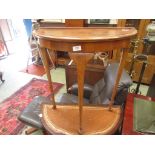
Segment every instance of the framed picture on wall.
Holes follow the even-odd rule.
[[[117,19],[88,19],[88,24],[117,24]]]

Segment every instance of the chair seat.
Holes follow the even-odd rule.
[[[43,129],[43,126],[40,120],[39,114],[41,114],[41,112],[40,107],[42,103],[45,103],[50,104],[51,102],[49,98],[40,96],[36,96],[38,97],[35,97],[31,103],[29,103],[29,104],[20,114],[18,118],[19,120],[28,125],[32,126],[36,128]]]
[[[57,99],[56,98],[56,102],[61,103],[59,104],[63,103],[67,104],[68,103],[73,103],[77,104],[78,102],[78,96],[66,93],[59,95]],[[89,100],[84,98],[83,101],[84,99],[84,103],[87,103],[85,104],[89,103]]]
[[[42,103],[51,104],[51,102],[49,98],[40,96],[38,96],[34,98],[30,104],[29,102],[29,104],[20,114],[18,118],[19,120],[28,125],[39,129],[43,129],[44,128],[41,122],[39,115],[41,114],[41,109],[40,111],[41,105]],[[77,103],[78,101],[78,97],[74,95],[68,94],[63,94],[61,95],[60,95],[58,99],[55,101],[59,104],[62,104],[59,102],[68,103]],[[88,103],[89,101],[86,99],[84,99],[84,103]]]

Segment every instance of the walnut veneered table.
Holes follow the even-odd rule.
[[[42,121],[44,126],[50,133],[59,134],[113,134],[117,129],[119,125],[121,118],[122,111],[120,106],[114,106],[113,104],[117,89],[118,82],[119,82],[127,54],[127,52],[131,38],[138,32],[135,28],[125,28],[127,27],[119,28],[71,28],[67,28],[41,28],[34,33],[39,39],[41,50],[41,54],[43,61],[44,66],[46,71],[51,91],[53,93],[53,88],[51,84],[52,80],[51,79],[50,71],[48,61],[47,49],[50,49],[54,51],[67,51],[70,57],[74,62],[77,66],[78,94],[78,104],[76,105],[59,105],[56,106],[55,99],[53,94],[51,100],[52,104],[50,105],[43,104],[42,109],[42,115],[43,113]],[[83,95],[84,75],[85,69],[88,62],[93,56],[95,52],[106,51],[122,48],[120,63],[118,70],[117,76],[109,106],[84,106],[83,99]]]

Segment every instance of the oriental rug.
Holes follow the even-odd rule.
[[[1,103],[0,104],[0,135],[13,135],[20,134],[25,126],[23,123],[18,120],[18,117],[21,111],[32,101],[35,96],[44,96],[46,97],[51,95],[48,83],[48,81],[40,79],[36,79],[34,78],[24,86],[17,91],[16,92]],[[53,86],[54,92],[55,93],[64,85],[60,83],[53,82]]]

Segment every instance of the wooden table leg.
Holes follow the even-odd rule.
[[[47,48],[47,52],[49,56],[51,62],[53,66],[52,66],[55,70],[56,68],[51,55],[50,56],[50,52]]]
[[[49,84],[49,86],[51,93],[51,97],[54,110],[55,108],[56,110],[56,106],[55,101],[53,88],[51,76],[50,72],[50,68],[48,58],[48,54],[46,49],[45,48],[41,48],[41,49],[40,53],[42,58],[43,63],[47,76]]]
[[[112,110],[112,106],[114,102],[115,97],[117,92],[117,88],[122,74],[124,65],[125,63],[125,59],[127,58],[128,50],[129,49],[123,49],[121,52],[121,56],[119,66],[118,68],[116,80],[114,86],[112,93],[111,101],[110,102],[109,106],[109,110]]]
[[[93,54],[87,53],[69,53],[70,58],[73,59],[74,63],[75,62],[77,66],[77,73],[78,89],[78,95],[79,111],[79,133],[81,134],[83,133],[82,126],[82,119],[83,103],[83,94],[84,80],[84,76],[86,65],[88,62],[93,56]]]

